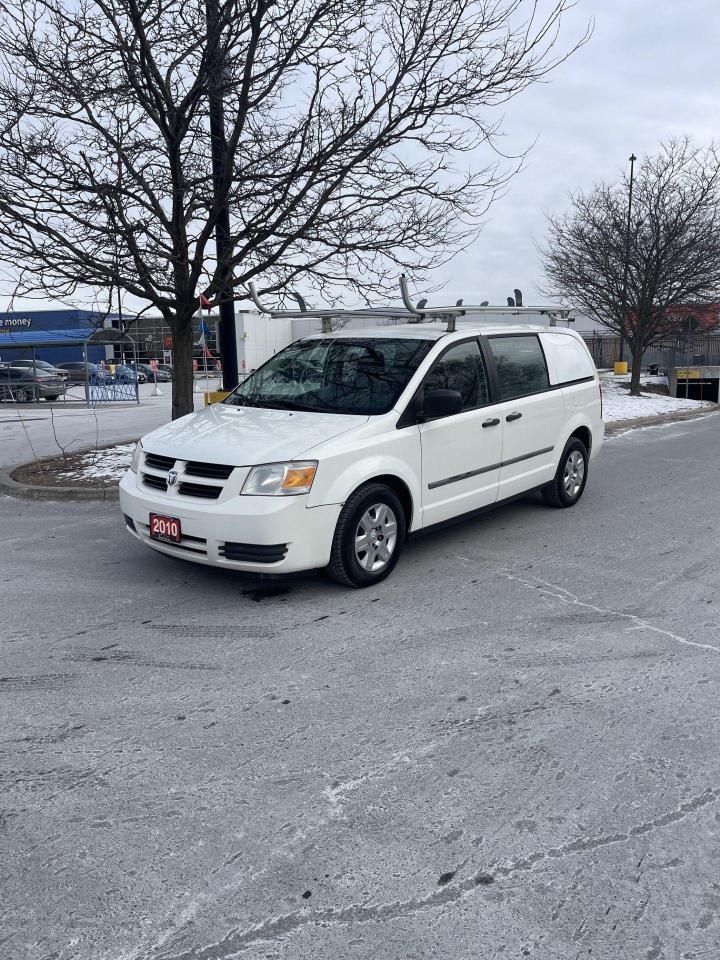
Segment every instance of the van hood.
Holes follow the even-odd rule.
[[[245,466],[296,459],[319,444],[367,422],[367,416],[320,413],[213,404],[200,411],[187,415],[156,430],[142,438],[143,447],[147,451],[181,460],[190,460],[239,466]]]

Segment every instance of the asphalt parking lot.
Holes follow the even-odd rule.
[[[392,579],[370,591],[349,591],[318,576],[269,586],[155,555],[126,535],[115,504],[32,503],[0,498],[1,661],[0,666],[0,956],[9,960],[144,960],[488,958],[683,960],[720,957],[720,415],[626,434],[607,443],[579,507],[555,512],[534,497],[410,544]]]

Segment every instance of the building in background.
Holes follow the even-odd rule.
[[[96,329],[104,325],[111,325],[113,318],[99,312],[75,309],[56,309],[54,310],[20,311],[8,311],[0,314],[0,334],[23,332],[38,333],[47,331],[77,333]],[[54,346],[35,349],[35,358],[52,363],[84,359],[82,346],[64,347]],[[4,349],[0,357],[0,361],[7,362],[19,359],[32,359],[32,350],[28,348],[13,347]],[[95,363],[105,360],[107,348],[102,346],[89,346],[88,351],[88,361]]]
[[[46,309],[48,310],[8,311],[0,314],[0,334],[24,331],[28,333],[95,330],[100,327],[118,327],[119,315],[79,309]],[[169,328],[160,315],[141,315],[136,318],[125,313],[124,319],[128,326],[127,333],[137,345],[138,358],[142,363],[154,359],[172,365],[172,336]],[[195,358],[199,370],[204,369],[206,363],[209,370],[215,370],[218,359],[216,332],[217,316],[204,312],[205,337],[201,336],[200,319],[194,321]],[[82,346],[42,347],[35,350],[36,359],[53,363],[83,360]],[[118,344],[114,346],[89,346],[88,351],[88,362],[130,361],[131,355],[126,355],[126,346]],[[10,362],[14,359],[32,359],[30,348],[12,348],[0,355],[0,362]]]

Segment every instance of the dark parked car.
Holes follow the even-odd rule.
[[[68,372],[71,383],[77,383],[84,384],[86,379],[86,366],[84,361],[73,361],[58,364],[58,368]],[[87,374],[91,383],[110,383],[112,378],[107,370],[94,363],[87,363]]]
[[[67,392],[66,382],[61,377],[23,367],[3,366],[0,370],[0,399],[13,402],[30,402],[37,399],[56,400]]]
[[[49,363],[49,362],[37,359],[34,361],[30,359],[23,359],[21,360],[14,360],[8,363],[8,366],[17,367],[23,367],[29,369],[35,369],[48,374],[61,377],[65,381],[69,380],[70,376],[67,370]]]

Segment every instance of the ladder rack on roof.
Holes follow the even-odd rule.
[[[570,308],[558,306],[492,306],[486,303],[476,306],[463,304],[462,300],[451,306],[429,307],[424,300],[415,307],[411,301],[404,273],[400,279],[400,290],[404,307],[374,308],[345,309],[329,307],[316,309],[308,308],[300,296],[296,295],[301,308],[297,310],[272,309],[261,301],[253,281],[248,284],[250,296],[259,311],[278,319],[321,319],[322,332],[332,332],[332,321],[336,319],[351,320],[375,320],[380,316],[399,320],[406,319],[410,323],[435,322],[447,322],[447,332],[456,332],[456,318],[469,314],[487,313],[514,316],[540,315],[548,317],[551,326],[555,325],[558,319],[571,323]]]

